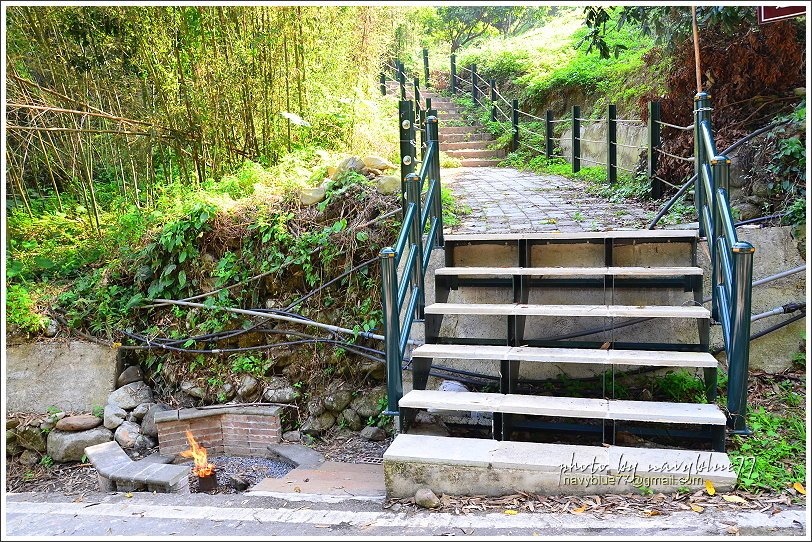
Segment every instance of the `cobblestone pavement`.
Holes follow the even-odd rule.
[[[520,171],[511,168],[462,167],[442,169],[442,185],[450,188],[457,197],[459,203],[470,208],[472,213],[462,217],[459,225],[449,228],[449,233],[499,233],[560,231],[564,232],[581,231],[601,231],[613,229],[636,229],[643,228],[652,215],[651,211],[631,203],[614,203],[587,193],[583,181],[554,175]]]

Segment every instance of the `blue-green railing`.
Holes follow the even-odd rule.
[[[721,324],[728,364],[728,390],[727,403],[729,426],[736,433],[748,433],[745,420],[747,403],[753,255],[755,250],[751,244],[738,240],[730,205],[728,193],[731,161],[727,156],[718,154],[712,130],[710,98],[706,93],[700,92],[695,97],[694,148],[696,161],[695,202],[699,223],[699,234],[707,239],[711,259],[712,317]]]
[[[423,319],[425,304],[425,277],[432,249],[444,246],[440,172],[438,120],[436,110],[427,108],[422,115],[416,114],[413,101],[401,100],[399,106],[401,162],[401,198],[403,209],[401,229],[394,247],[386,247],[380,251],[382,282],[382,294],[387,372],[387,415],[399,415],[398,403],[403,394],[402,369],[413,322]],[[423,136],[420,146],[416,139],[418,130]],[[421,150],[421,161],[417,160],[418,149]],[[420,168],[415,173],[415,167],[419,162]]]

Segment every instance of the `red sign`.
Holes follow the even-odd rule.
[[[763,24],[767,23],[795,17],[805,15],[806,11],[806,6],[789,6],[785,7],[757,7],[758,19],[758,24]]]

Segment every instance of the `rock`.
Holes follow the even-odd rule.
[[[762,216],[762,211],[760,207],[751,203],[742,203],[737,206],[740,214],[739,220],[746,220]]]
[[[301,433],[298,431],[288,431],[282,434],[282,438],[284,441],[291,442],[297,442],[301,441]]]
[[[22,429],[18,428],[16,433],[17,437],[17,444],[23,448],[39,452],[46,452],[46,436],[38,426],[26,426]]]
[[[363,161],[357,157],[353,156],[349,156],[341,161],[336,167],[336,171],[331,178],[334,179],[343,173],[350,171],[354,171],[360,173],[363,169],[365,165]]]
[[[415,504],[423,508],[432,509],[440,507],[440,500],[432,490],[427,488],[419,488],[414,496]]]
[[[381,401],[386,399],[386,387],[377,387],[365,392],[361,392],[351,403],[351,407],[364,419],[377,416],[383,409],[386,403]]]
[[[299,396],[299,392],[291,385],[287,379],[280,377],[278,377],[271,380],[264,391],[263,396],[264,401],[274,403],[291,403]]]
[[[157,403],[152,405],[147,412],[141,422],[141,434],[153,438],[157,438],[157,430],[154,419],[156,413],[171,409],[168,406],[161,403]]]
[[[386,368],[384,364],[376,361],[361,362],[360,371],[367,378],[379,381],[384,381],[386,374]]]
[[[346,408],[351,402],[353,397],[351,392],[346,389],[339,388],[329,392],[323,397],[324,406],[329,410],[335,412],[340,412]]]
[[[29,467],[32,467],[37,464],[40,460],[40,454],[31,450],[26,449],[20,454],[19,461],[23,464]]]
[[[440,418],[425,411],[419,411],[416,416],[413,425],[409,430],[410,433],[431,436],[438,436],[445,437],[450,436],[450,431],[445,423]]]
[[[368,168],[372,169],[381,170],[395,169],[396,166],[384,158],[377,156],[367,156],[362,159],[363,164]]]
[[[324,403],[321,399],[314,399],[309,402],[307,407],[309,415],[314,418],[322,415],[326,411]]]
[[[86,447],[111,441],[113,438],[113,432],[104,427],[97,427],[86,431],[70,432],[55,430],[50,432],[48,436],[47,445],[47,454],[55,461],[61,462],[72,461],[80,461],[85,454],[84,450]]]
[[[257,379],[248,374],[242,376],[236,392],[238,397],[248,402],[256,400],[259,396],[261,391]]]
[[[754,181],[751,185],[751,194],[761,199],[765,199],[770,197],[770,190],[767,183],[761,179]]]
[[[127,412],[117,405],[111,405],[109,404],[105,406],[103,422],[105,427],[111,430],[114,430],[124,422],[127,416]]]
[[[143,372],[139,366],[129,366],[120,374],[117,380],[117,386],[119,387],[136,382],[143,380]]]
[[[219,389],[217,393],[217,402],[224,402],[232,400],[236,395],[236,390],[234,386],[229,383],[224,383]]]
[[[43,334],[47,337],[52,338],[56,336],[58,332],[58,324],[56,320],[52,319],[47,319],[47,321],[44,331],[43,329]]]
[[[235,474],[229,474],[228,477],[230,485],[237,491],[243,491],[247,489],[250,484],[247,479],[242,476]]]
[[[125,422],[126,421],[136,423],[138,423],[138,421],[136,417],[131,413],[130,413],[128,414],[127,414]]]
[[[57,412],[49,415],[43,420],[39,424],[40,429],[48,431],[55,428],[58,422],[67,415],[63,412]]]
[[[137,438],[142,435],[140,426],[136,423],[124,421],[116,430],[114,437],[117,443],[124,449],[131,449],[136,447]]]
[[[180,387],[181,391],[192,397],[200,399],[204,399],[206,396],[206,391],[202,387],[198,386],[193,382],[189,381],[182,382]]]
[[[120,387],[109,395],[107,403],[117,405],[126,410],[131,410],[138,406],[139,404],[153,402],[153,394],[151,388],[142,381],[137,381]]]
[[[338,171],[335,166],[327,166],[327,177],[331,179],[335,178],[336,172],[337,171]]]
[[[146,455],[146,452],[157,445],[157,440],[142,434],[135,438],[135,444],[133,448],[134,451],[141,455]]]
[[[326,196],[326,188],[322,186],[318,186],[316,187],[305,187],[300,190],[299,199],[303,205],[312,205],[320,202],[324,200]]]
[[[350,408],[346,408],[338,416],[338,425],[354,431],[360,431],[363,426],[364,428],[364,422],[358,414],[357,412]]]
[[[379,427],[375,426],[367,426],[361,430],[360,435],[363,438],[369,441],[379,442],[385,440],[387,436],[385,431]]]
[[[317,417],[309,417],[300,428],[301,433],[315,436],[331,428],[335,423],[335,418],[330,412],[325,412]]]
[[[131,414],[135,419],[139,421],[142,420],[149,410],[155,403],[143,403],[135,408]]]
[[[398,193],[401,188],[401,180],[398,176],[390,175],[385,175],[375,178],[377,192],[384,194],[391,194]]]
[[[17,418],[10,418],[6,420],[6,429],[8,430],[17,428],[20,424],[20,420]]]
[[[66,417],[58,421],[55,426],[56,429],[66,431],[82,431],[95,428],[102,424],[102,419],[93,415],[79,415]]]
[[[365,167],[363,171],[364,174],[370,179],[383,175],[383,171],[373,168]]]
[[[17,435],[15,431],[9,428],[6,432],[6,456],[13,456],[18,454],[22,452],[23,448],[18,444],[17,439]]]

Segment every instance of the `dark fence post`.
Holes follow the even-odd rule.
[[[496,98],[495,79],[491,78],[489,81],[490,91],[490,99],[492,104],[491,111],[491,121],[496,123],[497,119]]]
[[[553,110],[546,110],[545,119],[545,155],[548,159],[552,157],[554,148],[553,143]]]
[[[728,395],[727,402],[729,421],[728,425],[736,434],[750,434],[746,424],[747,394],[749,370],[749,348],[751,321],[751,289],[754,247],[748,242],[738,242],[732,246],[734,279],[731,321],[732,325],[728,364]]]
[[[511,103],[512,123],[512,134],[511,151],[518,151],[520,138],[519,131],[519,115],[518,100],[514,98]]]
[[[610,184],[614,184],[617,179],[617,117],[615,104],[608,104],[607,125],[607,179]]]
[[[406,100],[406,78],[404,68],[402,62],[398,61],[398,75],[400,87],[401,95],[401,100]]]
[[[572,172],[576,173],[580,171],[580,157],[581,153],[580,144],[580,121],[578,120],[580,116],[580,106],[572,105],[572,133],[571,137],[572,141]]]
[[[399,311],[397,305],[397,292],[398,286],[397,269],[395,264],[396,254],[393,248],[387,247],[380,251],[379,255],[381,268],[382,282],[382,298],[384,325],[387,378],[387,415],[398,415],[399,411],[398,403],[403,394],[402,383],[402,362],[400,358],[400,334]]]
[[[427,98],[427,115],[426,122],[429,145],[434,145],[435,149],[430,170],[430,179],[436,179],[436,192],[433,197],[433,206],[432,210],[433,216],[437,218],[438,222],[437,235],[433,247],[429,247],[429,250],[434,247],[440,247],[444,246],[443,224],[441,195],[441,174],[439,150],[439,123],[436,110],[430,108],[430,104]]]
[[[657,150],[661,142],[661,127],[660,123],[661,115],[660,102],[649,102],[648,107],[648,114],[647,145],[648,149],[647,162],[647,174],[651,189],[651,197],[657,199],[662,197],[663,187],[661,182],[656,179],[658,160],[658,155]]]
[[[427,48],[424,48],[423,51],[424,76],[424,83],[427,89],[429,86],[429,53]]]
[[[472,94],[472,98],[475,105],[478,103],[478,90],[476,84],[477,73],[475,63],[471,67],[471,74]]]
[[[400,199],[402,207],[402,218],[405,219],[406,211],[406,201],[404,197],[406,187],[405,182],[406,176],[414,171],[415,165],[414,161],[415,145],[415,135],[413,105],[411,101],[405,100],[401,100],[399,104],[400,153],[401,159],[400,167],[401,173],[401,186]]]
[[[384,72],[382,71],[380,74],[380,87],[381,93],[384,97],[386,94],[386,77]]]
[[[456,95],[457,91],[456,81],[457,79],[456,59],[456,55],[452,54],[450,58],[450,65],[451,73],[450,80],[451,78],[450,85],[451,93]]]

